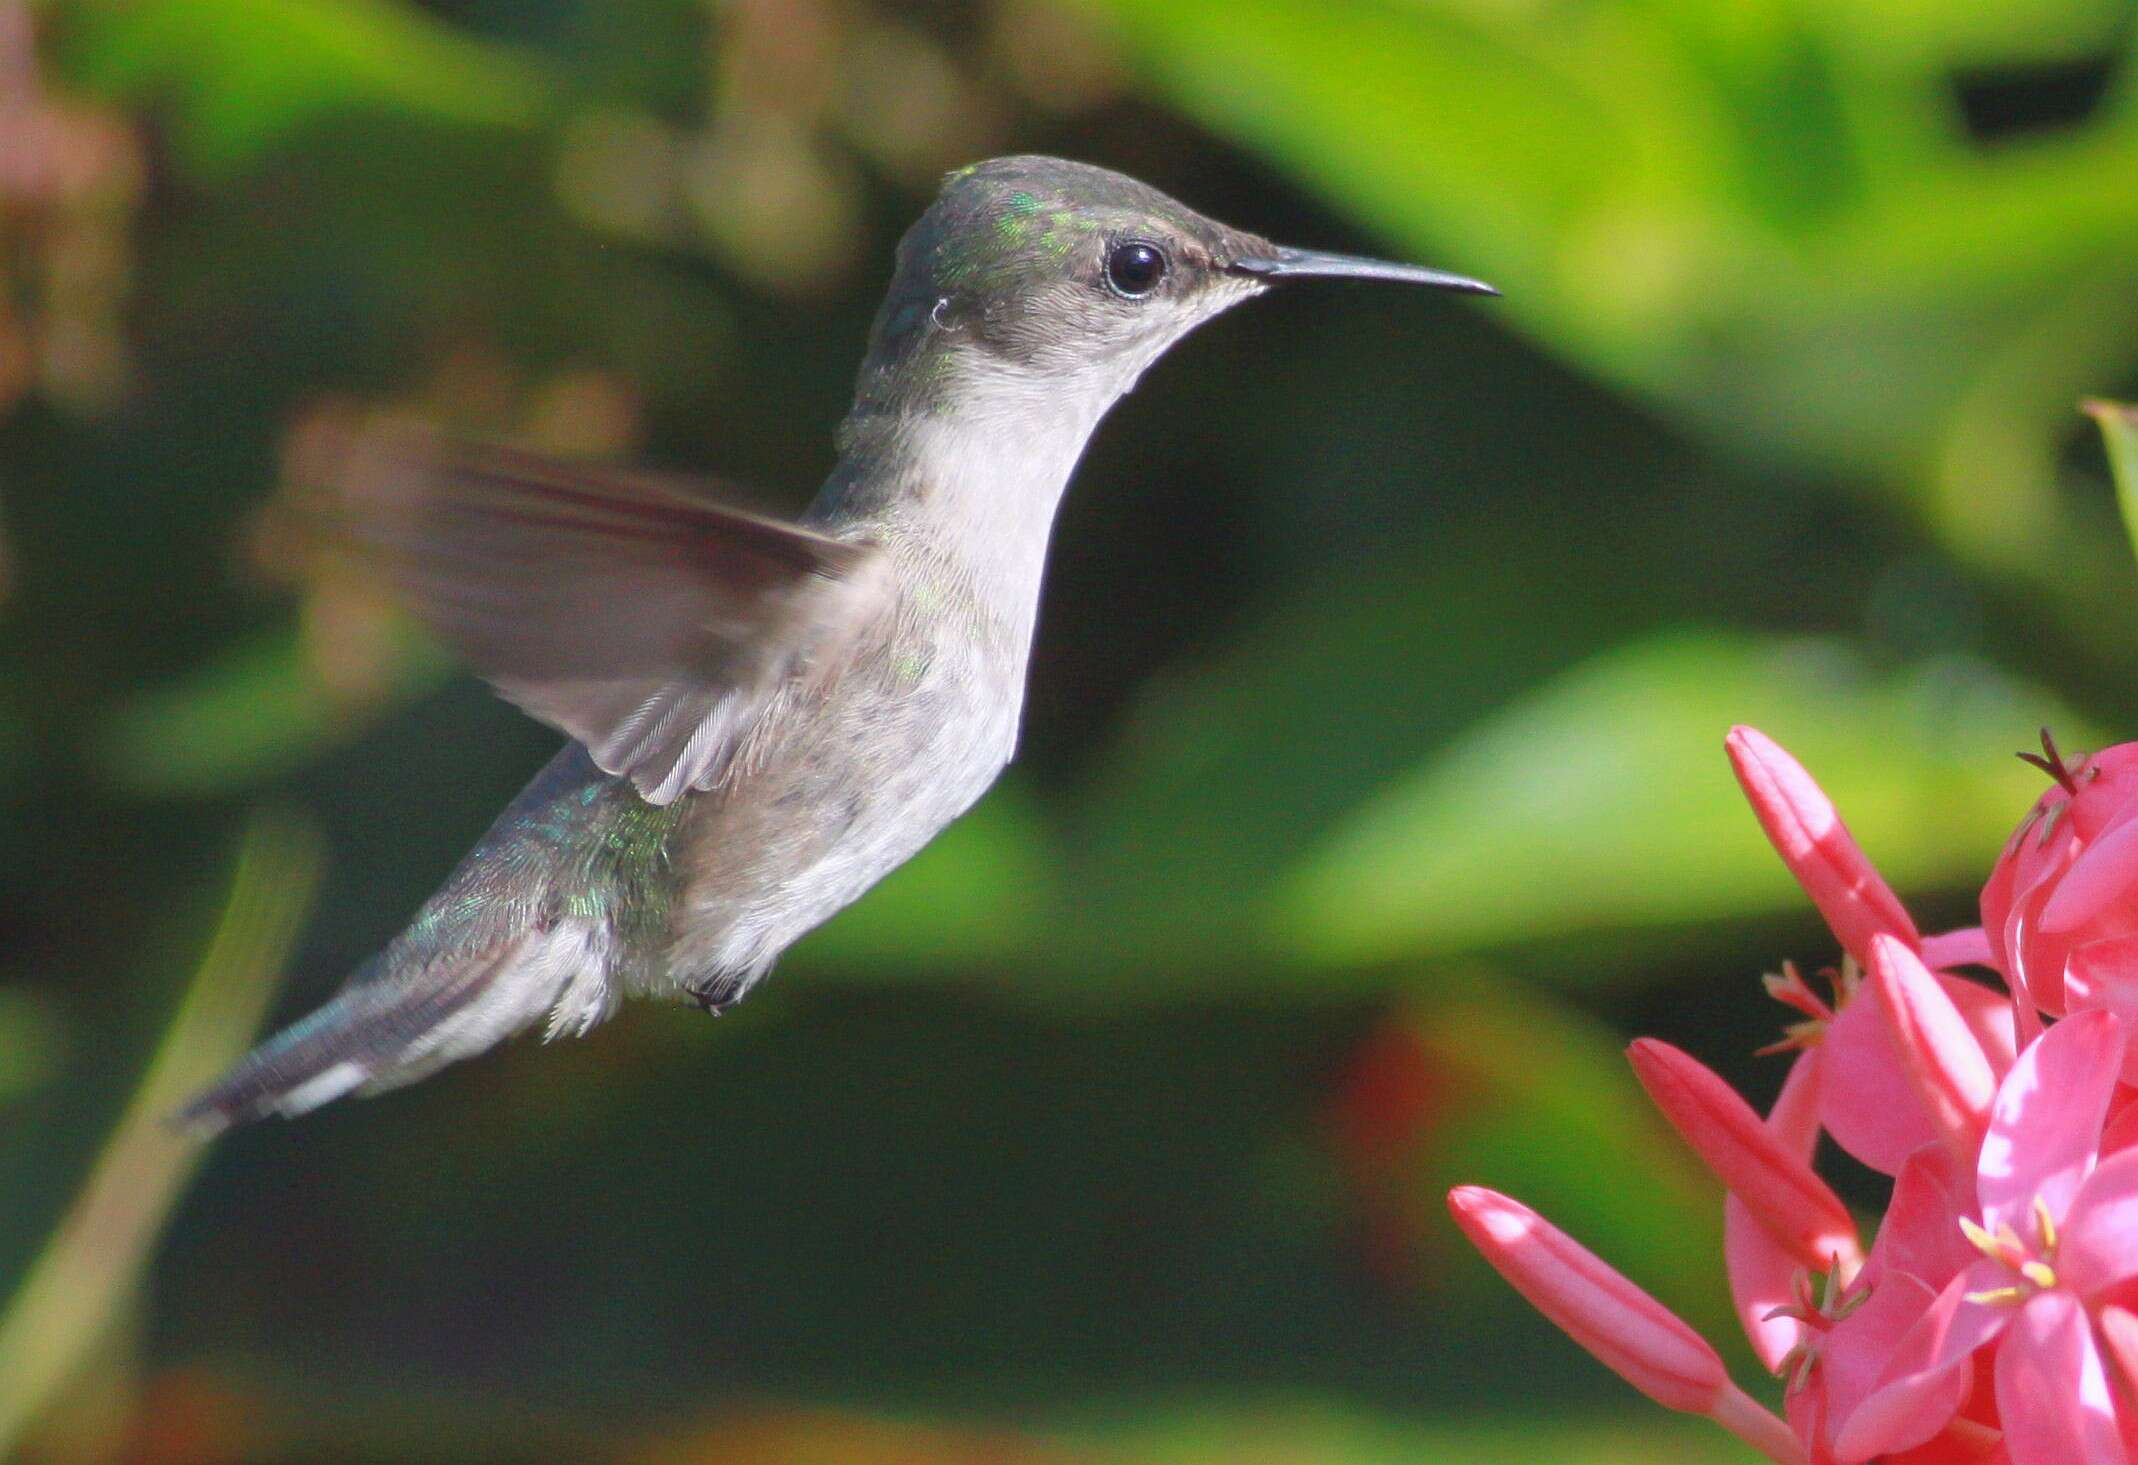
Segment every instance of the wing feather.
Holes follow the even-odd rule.
[[[377,561],[410,606],[508,700],[584,743],[602,769],[628,778],[657,804],[720,783],[769,698],[786,683],[823,675],[843,646],[882,610],[887,582],[879,550],[691,496],[654,478],[401,429],[368,432],[340,459],[336,518],[341,535]]]

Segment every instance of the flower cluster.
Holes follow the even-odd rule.
[[[1773,1110],[1762,1117],[1710,1070],[1671,1045],[1641,1039],[1629,1052],[1639,1079],[1666,1118],[1726,1187],[1725,1250],[1734,1303],[1757,1355],[1786,1380],[1784,1421],[1731,1383],[1713,1349],[1678,1318],[1534,1212],[1495,1192],[1463,1186],[1448,1197],[1457,1225],[1517,1290],[1600,1359],[1664,1406],[1709,1416],[1775,1460],[1800,1464],[2138,1465],[2138,809],[2138,743],[2067,761],[2045,734],[2040,765],[2054,782],[2011,839],[1982,895],[1983,928],[1923,937],[1808,773],[1765,735],[1740,727],[1727,740],[1732,764],[1768,836],[1826,919],[1845,952],[1825,999],[1791,966],[1767,979],[1770,992],[1804,1015],[1779,1046],[1797,1053]],[[1819,1134],[1893,1181],[1890,1201],[1867,1250],[1850,1211],[1810,1166]],[[1956,972],[1980,966],[2004,978],[2003,991]]]

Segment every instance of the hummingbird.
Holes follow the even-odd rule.
[[[550,1038],[588,1033],[631,994],[689,998],[716,1014],[748,994],[789,946],[912,856],[986,791],[1014,755],[1051,526],[1073,469],[1101,418],[1160,356],[1199,324],[1286,281],[1342,276],[1493,295],[1481,281],[1410,265],[1285,246],[1211,220],[1121,173],[1051,157],[1017,155],[955,170],[899,245],[828,480],[798,523],[753,515],[658,479],[404,430],[362,434],[344,456],[336,530],[370,557],[412,611],[505,698],[571,739],[519,794],[398,937],[355,971],[329,1003],[256,1048],[177,1116],[202,1130],[403,1086],[540,1023]]]

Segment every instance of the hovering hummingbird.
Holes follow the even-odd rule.
[[[1424,268],[1279,246],[1200,216],[1144,184],[1094,166],[1025,155],[955,171],[898,248],[894,279],[874,323],[833,473],[799,524],[724,508],[654,480],[410,434],[376,435],[352,448],[341,482],[349,535],[374,555],[410,607],[506,698],[573,739],[516,798],[400,936],[358,970],[330,1003],[259,1047],[179,1116],[206,1129],[407,1084],[541,1022],[548,1037],[588,1032],[630,994],[684,995],[717,1012],[743,998],[793,942],[859,896],[975,802],[1013,756],[1050,528],[1070,474],[1099,420],[1157,358],[1198,324],[1286,279],[1355,276],[1491,295],[1484,283]]]

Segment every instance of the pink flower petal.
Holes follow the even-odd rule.
[[[1995,1366],[1996,1398],[2013,1465],[2128,1465],[2112,1391],[2084,1309],[2077,1298],[2059,1289],[2039,1292],[2019,1308],[2001,1344]]]
[[[1968,1292],[2003,1285],[2009,1276],[2001,1265],[1983,1260],[1949,1282],[1896,1346],[1875,1388],[1836,1428],[1834,1456],[1849,1465],[1922,1444],[1942,1431],[1966,1401],[1973,1384],[1973,1355],[2002,1332],[2009,1314],[1965,1299]]]
[[[1769,1317],[1776,1309],[1794,1305],[1793,1280],[1804,1269],[1790,1250],[1779,1244],[1735,1195],[1724,1196],[1724,1258],[1734,1308],[1756,1357],[1772,1373],[1802,1338],[1802,1325],[1789,1317]]]
[[[1883,932],[1917,945],[1919,936],[1904,907],[1855,842],[1827,796],[1794,758],[1757,729],[1738,725],[1726,737],[1726,749],[1743,790],[1772,843],[1848,951],[1863,960],[1871,936]]]
[[[1828,1026],[1819,1048],[1827,1059],[1821,1088],[1820,1115],[1825,1128],[1846,1153],[1873,1169],[1891,1176],[1922,1145],[1941,1141],[1904,1070],[1878,1000],[1860,989]]]
[[[1666,1118],[1748,1210],[1803,1266],[1818,1272],[1839,1264],[1845,1276],[1852,1275],[1863,1258],[1853,1219],[1841,1201],[1801,1158],[1769,1132],[1755,1111],[1719,1077],[1679,1049],[1654,1039],[1639,1039],[1630,1046],[1629,1055],[1639,1079]]]
[[[1878,1465],[2011,1465],[2010,1458],[2002,1443],[2000,1431],[1964,1420],[1957,1420],[1947,1430],[1920,1446],[1881,1457]]]
[[[1946,990],[1907,945],[1887,935],[1872,937],[1869,980],[1887,1022],[1903,1069],[1935,1132],[1961,1163],[1972,1162],[1985,1130],[1997,1083],[1987,1058]]]
[[[2065,986],[2067,1004],[2074,1009],[2099,1009],[2115,1013],[2122,1022],[2126,1040],[2122,1079],[2128,1084],[2138,1084],[2138,1046],[2128,1039],[2138,1032],[2138,936],[2124,935],[2088,941],[2071,949],[2066,968]]]
[[[2138,983],[2138,937],[2126,934],[2099,939],[2090,939],[2073,946],[2067,963],[2066,982],[2069,1004],[2078,1008],[2112,1005],[2114,993]]]
[[[2138,1397],[2138,1316],[2123,1307],[2110,1306],[2102,1309],[2097,1320],[2105,1356],[2121,1378],[2124,1388],[2134,1397]]]
[[[1922,937],[1920,953],[1925,964],[1937,972],[1967,965],[1995,967],[1988,939],[1982,927],[1972,926]]]
[[[1821,1086],[1820,1119],[1837,1144],[1856,1159],[1882,1173],[1893,1175],[1914,1150],[1939,1138],[1903,1070],[1891,1032],[1876,997],[1859,992],[1830,1023],[1819,1048],[1828,1055]],[[1938,980],[1999,1076],[2010,1069],[2014,1054],[2012,1003],[2005,996],[1969,979],[1941,974]]]
[[[2016,1056],[2017,1046],[2012,1001],[2006,993],[1975,981],[1940,972],[1938,980],[1954,1003],[2000,1079],[2008,1072]]]
[[[2040,914],[2040,930],[2051,934],[2069,932],[2093,919],[2138,884],[2138,822],[2126,821],[2101,835],[2081,852],[2062,877]]]
[[[1775,1240],[1738,1198],[1729,1194],[1724,1201],[1724,1247],[1726,1267],[1734,1305],[1751,1346],[1764,1366],[1773,1371],[1801,1338],[1801,1325],[1790,1318],[1768,1318],[1770,1311],[1794,1304],[1793,1279],[1801,1267],[1793,1253]],[[1804,1051],[1795,1061],[1765,1122],[1770,1133],[1794,1154],[1809,1160],[1818,1134],[1818,1097],[1825,1050],[1823,1046]]]
[[[2054,1266],[2060,1285],[2085,1298],[2138,1274],[2138,1151],[2127,1150],[2103,1159],[2085,1180],[2064,1216]]]
[[[2068,942],[2039,930],[2040,912],[2053,894],[2057,872],[2047,872],[2015,902],[2005,928],[2011,958],[2004,971],[2015,995],[2021,997],[2022,1041],[2031,1041],[2033,1033],[2028,1031],[2028,1005],[2052,1016],[2065,1012],[2064,968],[2068,954]],[[2065,859],[2070,858],[2071,846],[2065,844]]]
[[[2022,1004],[2022,1039],[2029,1039],[2037,1033],[2027,1001],[2053,1013],[2062,1011],[2062,951],[2036,931],[2040,909],[2052,895],[2055,883],[2078,853],[2068,817],[2053,826],[2046,823],[2048,806],[2063,801],[2060,789],[2040,799],[1999,860],[1982,892],[1980,903],[1984,931],[1996,966]],[[2053,836],[2044,841],[2044,829]]]
[[[2126,1086],[2119,1089],[2116,1100],[2112,1102],[2110,1115],[2104,1126],[2100,1152],[2103,1157],[2138,1145],[2138,1092]]]
[[[1709,1413],[1730,1383],[1718,1355],[1698,1334],[1654,1299],[1526,1206],[1486,1188],[1465,1186],[1451,1190],[1447,1201],[1456,1224],[1496,1270],[1543,1314],[1607,1366],[1665,1408],[1694,1413]]]
[[[1831,1451],[1837,1426],[1848,1420],[1881,1381],[1902,1340],[1937,1301],[1937,1292],[1914,1277],[1893,1271],[1872,1284],[1869,1297],[1832,1328],[1821,1343],[1812,1383],[1826,1394],[1824,1445]],[[1951,1408],[1956,1411],[1961,1400],[1955,1398]]]
[[[2070,818],[2081,839],[2089,841],[2103,835],[2132,811],[2134,786],[2138,786],[2138,743],[2124,743],[2103,749],[2080,762],[2082,791],[2072,804]]]
[[[1825,1390],[1816,1386],[1784,1391],[1784,1412],[1791,1430],[1806,1447],[1816,1465],[1828,1465],[1832,1457],[1822,1444],[1830,1435],[1829,1418]]]
[[[1931,1142],[1910,1157],[1897,1176],[1865,1275],[1877,1277],[1893,1271],[1910,1274],[1937,1290],[1980,1258],[1957,1224],[1963,1209],[1972,1218],[1974,1177],[1971,1168],[1963,1172],[1945,1147]]]
[[[2064,1216],[2094,1160],[2106,1112],[2122,1065],[2122,1034],[2115,1017],[2099,1011],[2077,1014],[2055,1025],[2023,1052],[1999,1088],[1978,1163],[1977,1190],[1984,1226],[1992,1232],[2009,1223],[2024,1237],[2035,1234],[2034,1206],[2038,1197],[2054,1217]]]

